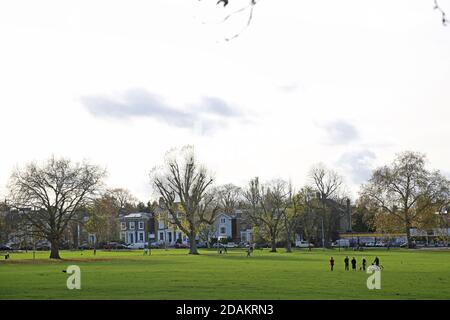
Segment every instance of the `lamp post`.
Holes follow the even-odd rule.
[[[444,216],[445,220],[445,246],[448,247],[448,238],[449,234],[448,229],[449,229],[448,222],[448,212],[446,208],[442,208],[438,211],[434,213],[439,216],[441,220]]]

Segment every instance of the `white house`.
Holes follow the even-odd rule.
[[[172,223],[167,219],[159,219],[158,222],[157,227],[156,242],[161,244],[165,244],[170,246],[175,244],[177,241],[183,244],[188,244],[188,240],[187,236],[180,230],[177,227],[174,223]]]

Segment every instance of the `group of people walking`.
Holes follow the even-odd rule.
[[[349,271],[350,264],[351,262],[352,270],[355,271],[357,270],[357,261],[354,256],[351,261],[347,255],[344,260],[345,270],[345,271]],[[360,269],[361,271],[365,271],[367,266],[367,261],[365,257],[363,257],[361,261],[361,265]],[[333,271],[334,269],[335,261],[333,257],[331,257],[329,262],[330,264],[330,270]],[[378,257],[375,257],[374,262],[371,264],[380,267],[380,261]]]

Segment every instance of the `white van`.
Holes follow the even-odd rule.
[[[336,241],[331,245],[334,247],[350,247],[350,241],[347,239],[340,239]]]

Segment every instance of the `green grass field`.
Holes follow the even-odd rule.
[[[0,299],[271,299],[450,299],[450,250],[437,251],[377,250],[361,252],[315,249],[311,252],[300,250],[290,254],[281,249],[279,253],[256,250],[252,258],[247,258],[244,249],[229,250],[228,254],[220,255],[214,250],[202,250],[200,256],[189,256],[186,250],[152,250],[152,256],[143,256],[142,251],[118,252],[98,251],[94,258],[92,251],[62,251],[63,261],[49,261],[47,252],[39,252],[33,261],[31,253],[13,253],[8,261],[0,260]],[[384,268],[381,279],[381,290],[367,290],[366,280],[369,275],[363,272],[345,272],[343,263],[344,255],[355,256],[359,262],[364,255],[370,263],[378,255]],[[74,264],[81,267],[81,290],[68,290],[66,286],[67,274],[61,271]],[[335,272],[329,272],[328,260],[331,255],[336,259]]]

